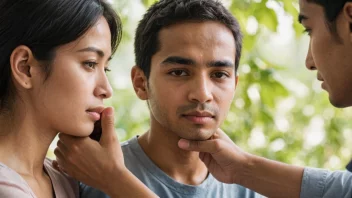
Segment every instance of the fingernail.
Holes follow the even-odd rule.
[[[180,139],[178,143],[179,147],[184,148],[188,148],[189,146],[189,141],[185,140],[186,139],[181,139],[181,141]]]
[[[104,112],[104,115],[107,116],[112,116],[114,111],[114,109],[110,107],[111,108],[107,108]]]

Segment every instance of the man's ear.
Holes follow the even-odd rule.
[[[352,42],[352,2],[346,2],[343,9],[343,15],[345,19],[346,19],[349,24],[349,28],[350,42]]]
[[[144,73],[140,67],[138,66],[134,66],[131,71],[131,78],[135,92],[140,99],[143,100],[148,100],[148,82],[146,77]]]
[[[33,69],[32,65],[37,64],[37,62],[33,56],[32,51],[26,46],[21,45],[21,46],[16,47],[13,51],[10,57],[10,63],[12,74],[14,78],[15,82],[25,89],[29,89],[32,88],[33,84],[33,80],[32,75]]]

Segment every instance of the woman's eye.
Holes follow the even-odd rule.
[[[94,69],[96,67],[97,63],[95,62],[84,62],[84,65],[92,69]]]
[[[187,76],[188,75],[185,71],[181,70],[173,70],[175,71],[170,71],[172,72],[168,73],[174,76]]]

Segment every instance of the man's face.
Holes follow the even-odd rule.
[[[236,51],[234,37],[232,33],[227,27],[220,23],[208,21],[209,22],[187,22],[170,26],[161,30],[159,34],[160,50],[152,57],[151,66],[151,71],[147,87],[148,103],[150,108],[151,114],[152,125],[156,125],[164,130],[172,133],[179,137],[194,140],[204,140],[210,138],[225,118],[233,98],[236,85],[235,62]]]
[[[317,78],[322,81],[322,88],[328,92],[330,101],[335,107],[346,107],[352,105],[352,58],[351,53],[352,48],[351,44],[352,38],[349,19],[348,8],[346,10],[346,5],[351,3],[346,3],[345,7],[336,19],[336,34],[332,33],[327,24],[323,7],[317,4],[309,2],[306,0],[299,0],[300,8],[300,20],[302,24],[306,29],[310,36],[310,45],[306,60],[306,65],[309,70],[317,70]],[[350,9],[352,12],[352,5]]]

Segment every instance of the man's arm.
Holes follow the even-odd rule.
[[[300,197],[302,179],[304,168],[285,164],[249,154],[243,151],[233,143],[231,139],[223,132],[219,130],[212,139],[205,141],[189,141],[182,139],[179,142],[179,147],[186,150],[199,151],[200,153],[200,158],[205,164],[207,166],[210,173],[221,182],[230,183],[236,183],[269,197]]]
[[[106,108],[102,114],[102,134],[99,142],[93,140],[88,137],[75,137],[62,134],[58,135],[60,139],[54,152],[56,156],[56,161],[52,162],[54,166],[78,180],[92,187],[99,189],[110,196],[115,198],[120,197],[158,197],[141,182],[125,167],[123,155],[117,136],[114,129],[114,117],[112,108]]]
[[[269,197],[300,197],[302,179],[304,168],[290,165],[270,160],[260,157],[252,155],[248,164],[244,166],[243,172],[239,174],[239,178],[234,182],[246,187],[252,189],[257,192]]]

